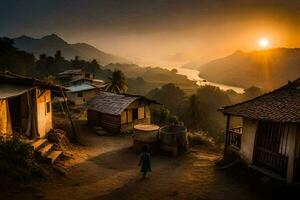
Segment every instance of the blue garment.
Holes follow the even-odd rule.
[[[145,173],[147,172],[151,172],[150,156],[150,154],[146,152],[142,152],[141,155],[141,172]]]

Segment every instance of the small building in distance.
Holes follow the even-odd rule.
[[[52,127],[52,116],[51,95],[51,91],[62,92],[62,86],[32,78],[25,77],[8,72],[4,73],[0,73],[0,135],[6,134],[10,135],[16,132],[27,136],[27,137],[32,139],[45,137]]]
[[[70,81],[70,85],[74,85],[83,84],[85,83],[88,84],[95,86],[99,88],[103,88],[105,86],[105,82],[103,80],[97,79],[85,78],[81,78],[79,79],[75,79],[77,80]]]
[[[279,179],[285,180],[289,183],[300,181],[300,93],[300,78],[290,83],[271,92],[247,101],[233,105],[224,107],[220,110],[227,118],[225,146],[225,158],[228,152],[236,152],[247,164],[255,169]]]
[[[125,94],[119,94],[101,91],[87,103],[87,110],[88,124],[92,126],[99,126],[103,128],[112,133],[118,133],[123,132],[132,131],[135,124],[142,123],[151,123],[151,115],[149,106],[153,103],[158,104],[154,101],[141,96]]]
[[[60,82],[64,83],[68,83],[75,80],[87,78],[90,79],[94,79],[95,77],[95,75],[90,73],[85,72],[81,69],[69,69],[71,70],[66,70],[57,74],[57,77]]]
[[[69,87],[66,87],[67,91],[66,94],[68,102],[69,102],[74,105],[78,106],[83,104],[90,100],[91,98],[95,97],[98,92],[101,89],[93,85],[86,83],[82,83],[80,84],[73,85]]]

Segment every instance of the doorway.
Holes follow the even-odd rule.
[[[288,162],[287,151],[287,141],[289,129],[288,125],[284,123],[265,121],[259,121],[256,134],[256,139],[254,155],[254,162],[257,166],[261,166],[267,169],[271,170],[284,177],[286,177],[287,166]]]
[[[21,96],[16,96],[18,97],[13,97],[8,99],[9,110],[10,114],[12,128],[13,132],[22,132],[22,128],[21,113]]]

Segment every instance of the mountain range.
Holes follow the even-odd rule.
[[[34,54],[37,58],[41,54],[54,55],[57,50],[60,50],[65,58],[69,60],[75,58],[75,56],[79,56],[80,59],[89,60],[96,59],[99,63],[103,65],[111,63],[128,63],[129,61],[125,59],[115,55],[107,53],[96,48],[88,44],[84,43],[80,43],[70,44],[56,34],[50,34],[52,35],[47,35],[41,38],[33,38],[25,35],[12,39],[14,40],[14,44],[18,49],[26,51]]]
[[[273,89],[285,84],[290,80],[294,80],[300,77],[300,48],[277,48],[273,49],[263,50],[248,52],[236,51],[236,52],[226,57],[214,60],[197,68],[200,71],[199,76],[210,81],[231,85],[238,86],[246,88],[246,87],[255,86],[262,87],[266,89]]]

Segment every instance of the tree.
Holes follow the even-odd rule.
[[[24,51],[19,50],[13,46],[14,42],[12,39],[6,38],[0,38],[0,71],[3,71],[8,70],[17,73],[25,75],[32,75],[32,72],[34,72],[33,66],[35,65],[35,58],[33,54],[28,53]]]
[[[198,98],[197,95],[193,94],[195,95],[191,95],[188,100],[188,104],[186,109],[183,109],[183,113],[181,115],[187,127],[188,125],[189,129],[196,130],[201,128],[201,124],[200,123],[198,123],[202,121],[201,117],[201,111]]]
[[[178,70],[175,68],[174,67],[171,71],[171,72],[176,73],[178,73]]]
[[[183,90],[182,90],[178,87],[172,83],[168,83],[170,84],[163,85],[161,89],[154,89],[149,92],[147,96],[152,99],[156,100],[161,103],[165,105],[170,111],[173,114],[178,115],[180,112],[180,108],[181,108],[186,97],[186,95]]]
[[[106,81],[105,86],[105,90],[110,92],[119,93],[126,92],[128,88],[128,87],[125,76],[124,76],[123,72],[119,70],[115,70],[112,74],[112,76],[108,78],[108,81]]]
[[[56,50],[55,56],[55,60],[57,60],[57,61],[61,59],[62,59],[62,55],[60,50],[58,50],[57,52]]]
[[[244,90],[244,99],[246,100],[254,98],[263,94],[263,90],[262,92],[261,88],[254,86],[252,86]]]

